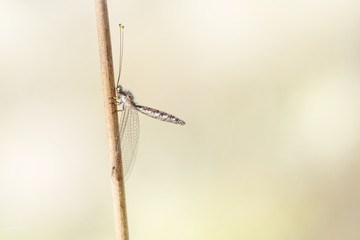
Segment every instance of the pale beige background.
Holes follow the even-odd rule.
[[[131,239],[213,240],[236,239],[255,240],[284,239],[289,240],[306,239],[323,240],[358,239],[360,235],[360,134],[360,4],[358,0],[281,1],[189,0],[159,1],[108,1],[115,63],[118,55],[118,23],[126,24],[123,85],[132,90],[138,103],[170,112],[188,122],[184,127],[165,123],[140,115],[141,131],[137,160],[132,175],[126,184],[129,222]],[[94,1],[19,1],[1,0],[0,5],[0,110],[0,239],[114,239],[109,169],[94,9]]]

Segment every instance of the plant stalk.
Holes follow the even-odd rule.
[[[111,172],[111,182],[113,203],[115,226],[116,240],[129,240],[126,205],[123,169],[121,155],[118,117],[116,110],[116,104],[111,104],[115,95],[115,90],[114,75],[111,43],[109,26],[108,9],[106,0],[95,0],[96,17],[100,58],[101,71],[104,102],[106,126],[108,143]]]

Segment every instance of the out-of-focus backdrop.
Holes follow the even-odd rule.
[[[119,33],[118,24],[125,24],[125,46],[122,84],[133,92],[138,103],[169,112],[185,120],[186,126],[176,126],[140,115],[141,130],[136,164],[126,186],[130,239],[214,240],[233,239],[267,240],[271,239],[306,240],[359,239],[360,200],[360,2],[355,0],[299,1],[238,1],[232,0],[108,1],[115,68],[117,74]],[[94,1],[17,1],[3,0],[0,4],[0,115],[0,239],[115,239],[113,221],[109,163],[105,126]]]

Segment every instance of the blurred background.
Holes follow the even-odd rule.
[[[186,126],[172,125],[140,115],[140,138],[136,164],[126,184],[130,239],[199,239],[249,239],[254,240],[287,239],[359,239],[360,205],[360,14],[360,2],[355,0],[279,1],[192,0],[116,1],[108,0],[115,74],[118,70],[119,36],[118,23],[125,24],[125,43],[122,85],[132,91],[138,103],[169,112],[186,121]],[[0,109],[0,239],[115,239],[113,220],[108,152],[105,126],[94,1],[16,1],[2,0],[0,4]]]

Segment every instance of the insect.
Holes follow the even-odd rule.
[[[120,25],[120,46],[119,69],[119,73],[116,88],[116,92],[115,103],[118,107],[118,110],[115,112],[120,112],[121,116],[119,122],[120,142],[125,180],[127,180],[130,174],[135,162],[137,148],[138,144],[139,130],[139,122],[138,111],[146,115],[156,119],[172,123],[181,125],[185,125],[184,121],[172,115],[162,111],[152,108],[144,106],[139,105],[135,103],[133,94],[129,91],[124,89],[119,83],[120,79],[123,55],[124,30],[124,26]]]

